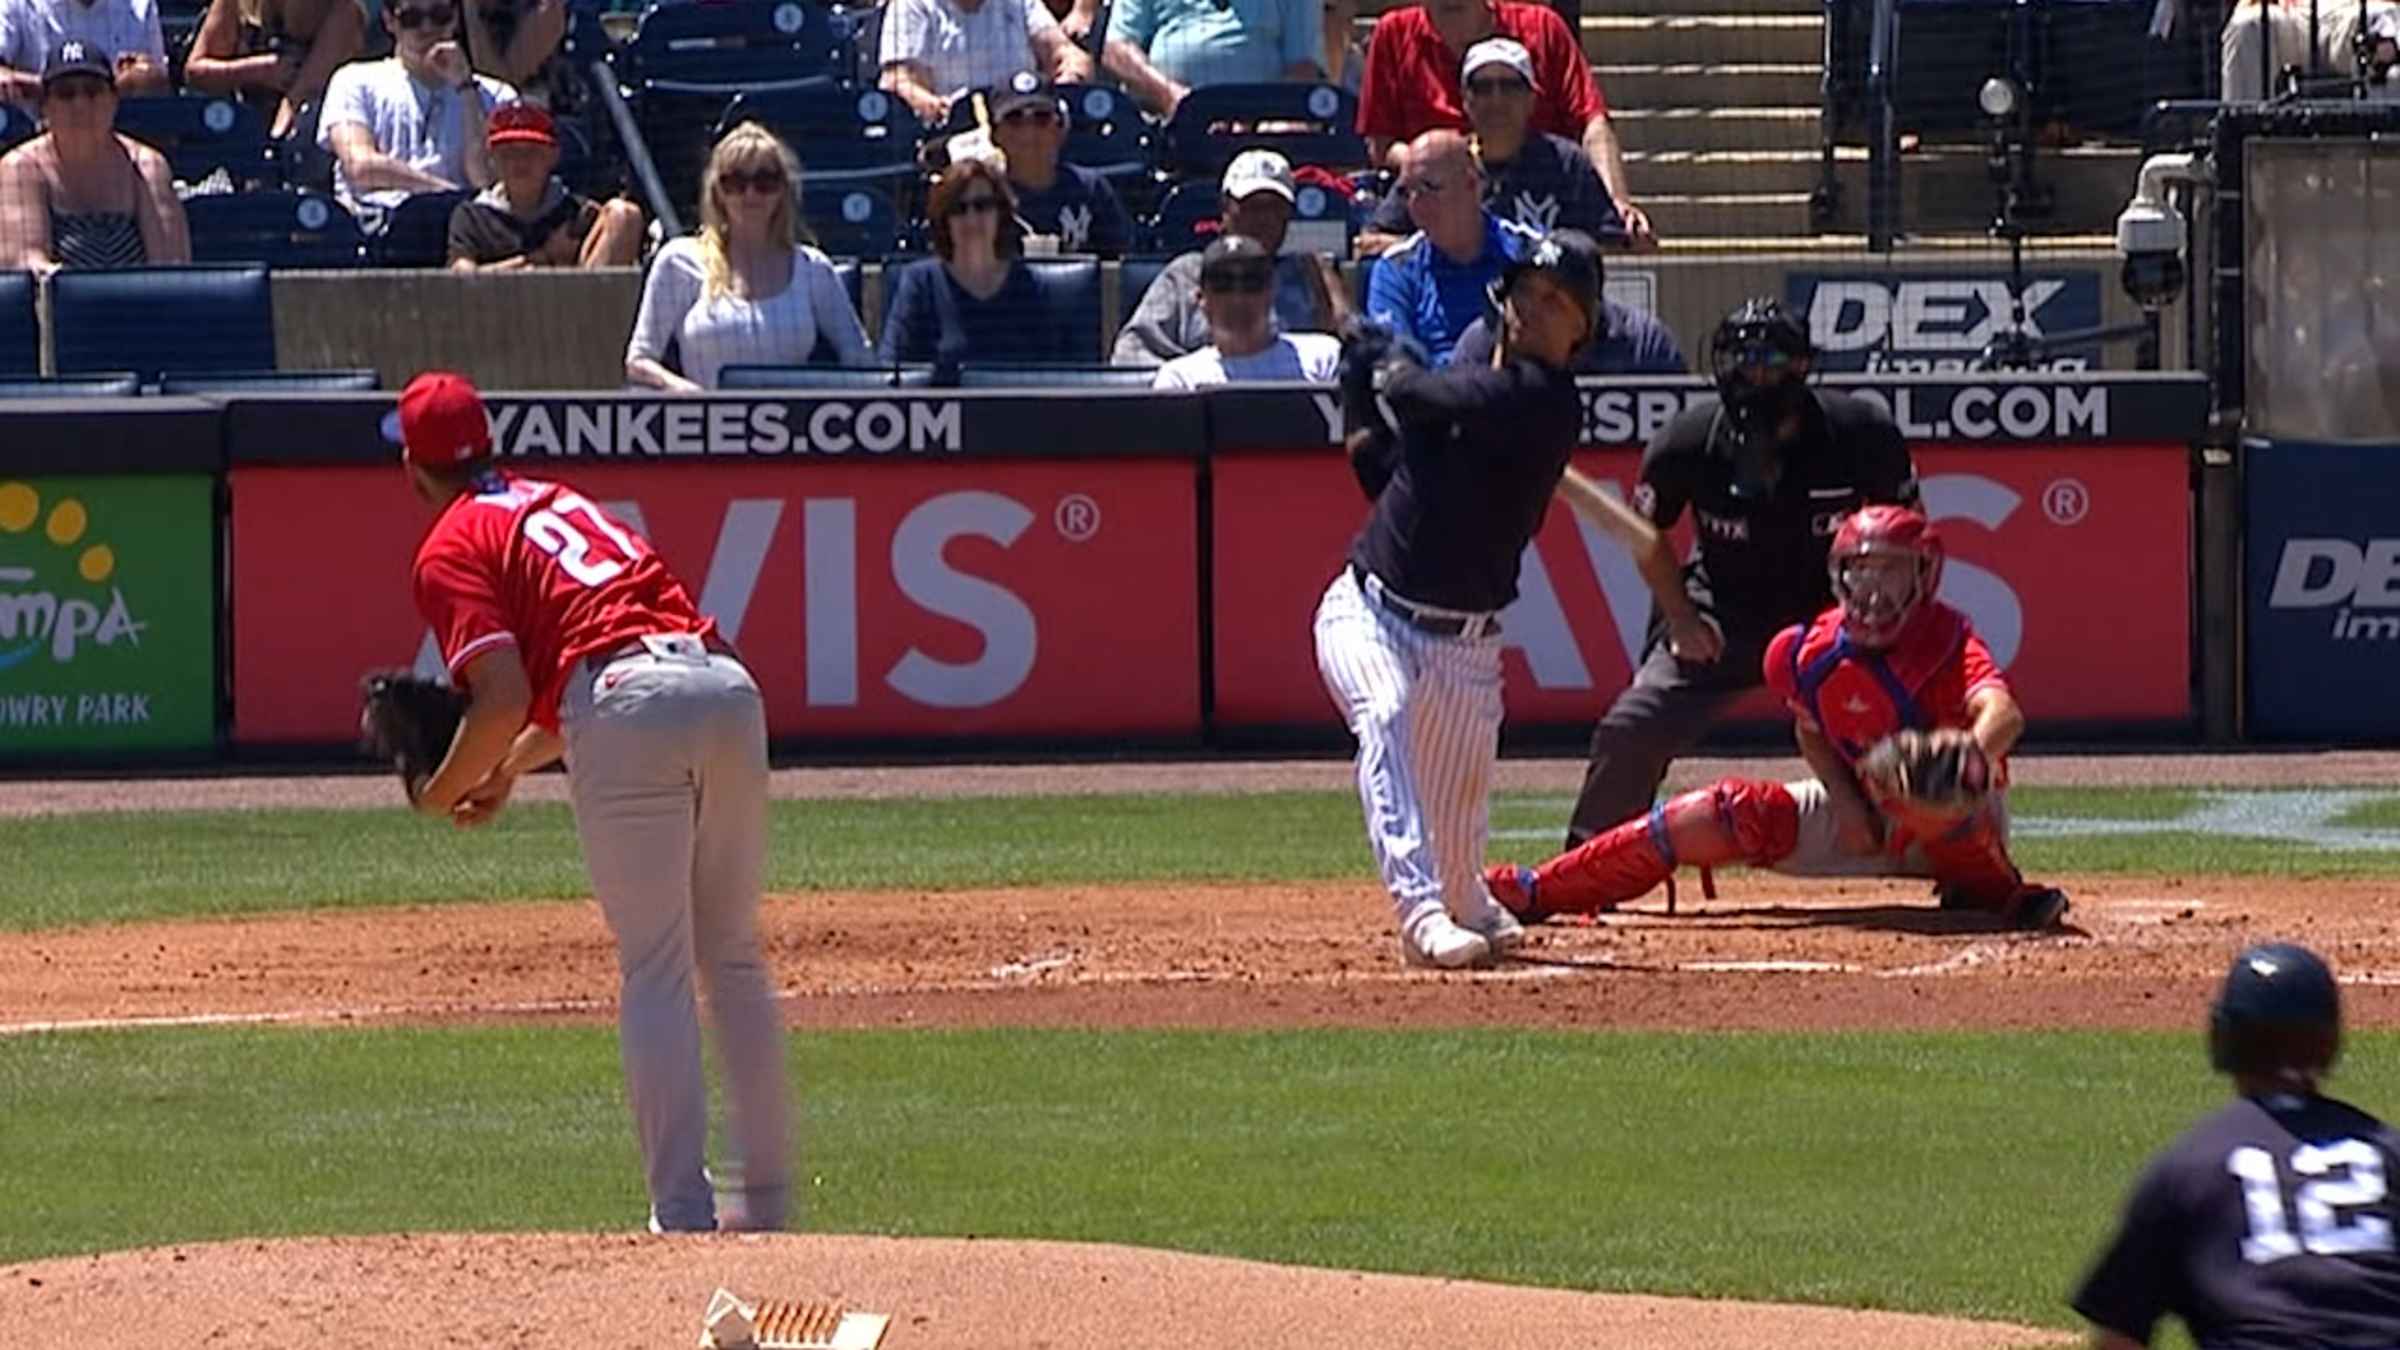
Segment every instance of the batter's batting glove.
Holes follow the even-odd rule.
[[[468,701],[450,686],[397,670],[370,672],[362,678],[362,707],[360,727],[363,747],[376,756],[392,761],[411,804],[416,802],[423,787],[447,755]]]
[[[1957,733],[1931,733],[1904,729],[1875,744],[1859,762],[1860,779],[1876,799],[1904,804],[1942,818],[1962,818],[1979,808],[1993,788],[1993,770],[1989,759],[1973,738]]]

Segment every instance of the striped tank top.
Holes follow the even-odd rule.
[[[136,217],[130,212],[65,213],[50,211],[52,252],[62,266],[73,268],[106,268],[140,266],[147,261],[146,250]]]

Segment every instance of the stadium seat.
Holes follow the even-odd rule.
[[[699,180],[728,100],[740,93],[830,86],[848,70],[849,18],[808,0],[730,0],[726,3],[678,3],[654,5],[645,12],[633,38],[613,59],[621,85],[628,91],[633,115],[668,195],[679,210],[696,214]]]
[[[375,266],[391,268],[438,267],[446,265],[449,221],[456,207],[474,194],[462,191],[420,193],[406,198],[390,212],[383,231],[368,241],[368,253]]]
[[[229,393],[318,392],[370,392],[381,388],[378,373],[369,369],[312,371],[270,371],[184,373],[172,372],[162,375],[158,392],[168,395]]]
[[[961,388],[1031,388],[1068,386],[1149,389],[1157,372],[1151,367],[969,364],[960,369],[959,384]]]
[[[786,141],[802,160],[807,185],[872,183],[915,178],[919,121],[905,102],[880,90],[817,85],[804,88],[765,90],[738,94],[727,107],[713,134],[718,137],[742,121],[757,120]]]
[[[854,312],[863,313],[862,297],[863,293],[863,267],[856,258],[834,257],[833,262],[835,273],[843,286]]]
[[[784,389],[807,390],[874,388],[921,388],[931,386],[932,367],[924,365],[870,368],[813,365],[805,366],[729,366],[720,371],[720,389],[771,390]]]
[[[365,243],[357,221],[336,199],[322,193],[277,190],[245,193],[201,195],[184,202],[195,261],[213,263],[254,262],[280,268],[354,268],[363,264]]]
[[[1119,302],[1117,319],[1120,326],[1127,322],[1152,284],[1172,259],[1165,257],[1128,257],[1119,264]]]
[[[40,368],[40,332],[36,308],[37,280],[29,271],[0,272],[0,377],[37,376]]]
[[[860,184],[820,184],[811,177],[803,188],[803,215],[820,248],[829,254],[852,258],[884,258],[900,251],[900,224],[896,205],[883,191]]]
[[[1152,127],[1134,101],[1119,90],[1098,86],[1063,85],[1056,90],[1069,107],[1069,135],[1061,151],[1061,159],[1116,181],[1148,175],[1155,165],[1156,147]]]
[[[229,97],[178,96],[126,97],[119,102],[115,130],[157,148],[168,160],[175,179],[185,183],[199,183],[221,168],[237,190],[273,181],[277,176],[263,118],[249,105]]]
[[[1026,261],[1048,312],[1065,315],[1090,340],[1094,360],[1099,360],[1100,290],[1100,263],[1092,258],[1031,258]]]
[[[0,152],[7,150],[38,134],[39,128],[30,114],[13,104],[0,104]]]
[[[131,370],[146,379],[165,369],[227,371],[273,370],[277,367],[269,274],[263,266],[161,266],[120,269],[63,269],[49,278],[54,366],[61,375]]]
[[[0,379],[0,400],[66,398],[87,398],[133,396],[140,393],[140,380],[135,374],[119,372],[59,378]]]
[[[1169,189],[1148,229],[1148,248],[1170,255],[1203,247],[1216,236],[1221,210],[1221,190],[1217,177],[1186,178]],[[1361,214],[1349,199],[1314,183],[1303,183],[1297,190],[1287,250],[1327,253],[1337,257],[1347,256]]]
[[[1177,176],[1216,178],[1240,150],[1269,147],[1283,154],[1295,167],[1312,164],[1339,171],[1370,166],[1365,140],[1356,131],[1357,97],[1336,86],[1286,82],[1282,83],[1210,85],[1195,89],[1181,102],[1166,128],[1167,156]]]

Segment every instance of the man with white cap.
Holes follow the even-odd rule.
[[[1582,231],[1604,245],[1622,245],[1628,240],[1624,221],[1592,161],[1575,142],[1532,125],[1536,77],[1531,55],[1520,42],[1493,37],[1470,47],[1462,67],[1461,88],[1476,155],[1484,174],[1485,205],[1495,215],[1544,233],[1565,227]],[[1357,243],[1357,256],[1375,256],[1413,230],[1404,199],[1397,192],[1386,195]]]
[[[1323,331],[1331,326],[1320,305],[1305,257],[1281,254],[1297,193],[1292,170],[1284,156],[1271,150],[1255,149],[1236,155],[1221,178],[1221,233],[1253,238],[1275,262],[1272,310],[1280,331]],[[1211,342],[1209,320],[1200,305],[1201,250],[1191,251],[1174,258],[1149,286],[1133,315],[1118,333],[1111,359],[1117,365],[1154,366],[1206,347]]]

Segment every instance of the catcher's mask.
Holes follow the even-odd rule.
[[[1937,594],[1945,554],[1939,537],[1927,517],[1917,511],[1899,506],[1877,505],[1864,508],[1842,521],[1829,554],[1828,566],[1834,594],[1842,609],[1844,630],[1855,645],[1872,649],[1891,646],[1915,612]]]
[[[1782,467],[1770,453],[1779,425],[1804,403],[1813,353],[1805,327],[1775,300],[1760,298],[1745,302],[1722,319],[1710,342],[1710,371],[1723,410],[1725,430],[1731,434],[1736,464],[1733,491],[1738,498],[1766,498],[1774,493]]]
[[[2332,1067],[2341,1046],[2339,994],[2333,975],[2321,959],[2305,948],[2291,943],[2266,943],[2249,948],[2236,957],[2210,1010],[2208,1038],[2211,1065],[2220,1072],[2272,1076],[2294,1075],[2311,1079]]]

